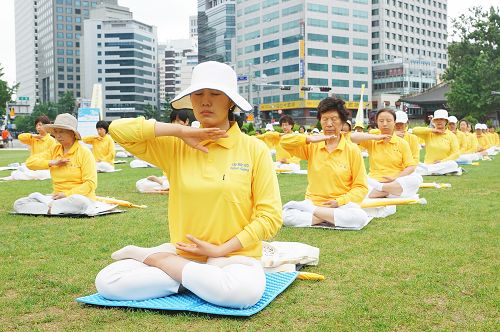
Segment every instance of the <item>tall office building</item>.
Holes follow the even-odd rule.
[[[447,0],[373,0],[372,5],[372,26],[373,94],[379,108],[385,106],[394,106],[393,101],[399,99],[399,96],[420,92],[433,86],[439,82],[439,75],[443,73],[447,66]],[[419,110],[408,105],[410,115],[418,115]]]
[[[39,98],[38,91],[38,44],[37,7],[38,1],[34,0],[19,0],[15,2],[15,18],[16,76],[16,81],[20,83],[17,92],[17,97],[27,97],[30,107],[30,111]]]
[[[197,39],[198,35],[198,17],[196,16],[190,16],[189,19],[189,32],[190,38],[195,39]]]
[[[84,35],[82,39],[82,54],[84,73],[84,96],[90,99],[94,83],[101,83],[103,87],[103,97],[105,109],[105,119],[110,120],[122,117],[134,117],[143,113],[147,104],[158,108],[157,75],[157,38],[156,27],[133,20],[132,15],[127,8],[118,6],[114,0],[114,4],[102,4],[96,10],[91,12],[91,17],[84,22]]]
[[[162,106],[170,101],[178,93],[190,85],[191,73],[194,67],[198,62],[198,58],[196,38],[188,39],[169,40],[164,43],[159,44],[158,48],[159,96],[160,105]]]
[[[200,63],[211,60],[226,63],[234,63],[235,14],[235,0],[198,0],[198,55]]]
[[[41,102],[56,101],[66,91],[73,91],[75,97],[81,97],[80,91],[81,87],[80,48],[80,38],[82,34],[84,20],[89,18],[90,10],[96,7],[98,3],[104,2],[108,0],[96,1],[50,0],[37,0],[38,50],[38,87]]]
[[[363,101],[371,101],[371,4],[366,0],[355,0],[351,2],[338,0],[291,0],[286,2],[277,0],[237,0],[236,9],[236,69],[242,80],[248,77],[248,84],[240,84],[240,92],[247,96],[253,105],[261,111],[260,115],[266,121],[277,118],[282,114],[290,114],[301,123],[311,124],[316,122],[316,107],[320,100],[333,94],[345,100],[348,108],[353,110],[358,108],[362,86],[365,85]],[[279,89],[281,85],[286,86],[286,90]]]

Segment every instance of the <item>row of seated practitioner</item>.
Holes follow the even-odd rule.
[[[208,303],[231,308],[249,308],[261,299],[265,289],[266,279],[261,261],[263,242],[274,237],[283,224],[302,227],[322,225],[351,228],[366,224],[370,217],[360,205],[365,198],[410,197],[417,193],[422,177],[417,171],[420,163],[409,142],[416,140],[407,133],[404,117],[389,109],[379,110],[376,118],[379,133],[342,132],[348,116],[342,99],[328,97],[319,102],[317,115],[324,132],[311,135],[292,133],[293,119],[285,116],[279,121],[285,133],[256,138],[243,134],[235,120],[235,113],[252,111],[252,106],[238,93],[237,76],[231,66],[208,60],[194,67],[190,86],[178,94],[170,103],[173,109],[192,109],[200,128],[195,128],[183,123],[165,123],[143,117],[114,120],[109,127],[110,137],[131,154],[160,168],[169,185],[168,224],[170,242],[142,248],[129,243],[111,254],[113,262],[97,273],[95,285],[100,295],[109,300],[144,300],[177,294],[187,289]],[[51,196],[33,195],[17,200],[14,204],[15,211],[70,211],[88,209],[94,199],[97,185],[96,157],[80,143],[76,119],[68,114],[60,114],[53,124],[44,124],[44,129],[55,137],[56,143],[51,148],[29,157],[25,165],[31,169],[50,169],[54,190]],[[414,133],[425,139],[427,152],[424,165],[437,165],[457,158],[450,131],[446,129],[447,116],[437,114],[434,128],[415,128]],[[307,181],[304,200],[282,203],[276,171],[283,164],[297,164],[299,160],[308,160]],[[367,174],[359,146],[368,151],[370,166]],[[266,142],[269,138],[276,150],[276,160],[278,164],[274,165]]]

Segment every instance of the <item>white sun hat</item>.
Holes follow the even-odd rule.
[[[194,121],[191,123],[191,127],[195,128],[199,128],[201,127],[201,123],[198,121]]]
[[[175,109],[183,109],[181,108],[193,109],[190,97],[190,94],[201,89],[212,89],[220,91],[227,95],[235,104],[237,108],[235,111],[245,111],[247,112],[252,110],[252,106],[238,93],[237,80],[237,76],[234,70],[226,64],[214,61],[208,61],[199,64],[194,67],[192,74],[191,85],[186,89],[179,93],[171,102],[171,106]]]
[[[405,125],[408,121],[408,116],[406,112],[402,111],[397,111],[395,112],[396,116],[396,123],[405,123]]]
[[[449,116],[448,119],[449,122],[452,123],[457,123],[458,121],[458,119],[454,116]]]
[[[433,116],[433,120],[438,119],[443,119],[448,120],[448,112],[446,110],[442,109],[439,109],[435,111]]]
[[[75,137],[79,140],[82,138],[77,130],[77,126],[78,122],[76,118],[70,114],[68,113],[63,113],[58,115],[57,116],[53,124],[46,124],[43,126],[46,131],[50,134],[53,134],[54,129],[63,129],[72,131],[75,133]]]
[[[270,124],[266,124],[265,130],[268,131],[274,131],[274,129],[273,125],[269,123]]]
[[[312,133],[319,133],[320,132],[318,128],[314,128],[312,131]]]
[[[475,124],[474,128],[475,130],[482,129],[482,124],[478,123],[476,124]]]
[[[486,124],[482,124],[482,128],[483,130],[487,130],[488,128]]]

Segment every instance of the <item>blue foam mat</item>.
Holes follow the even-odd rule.
[[[138,301],[118,301],[108,300],[97,293],[89,296],[81,297],[76,299],[77,302],[101,306],[118,307],[124,307],[148,309],[182,311],[188,311],[218,315],[237,316],[250,316],[260,311],[264,308],[282,292],[296,279],[298,272],[282,272],[280,273],[266,273],[266,289],[261,299],[254,306],[244,309],[235,309],[222,307],[206,302],[190,292],[160,298]]]

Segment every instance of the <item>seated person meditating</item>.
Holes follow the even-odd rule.
[[[251,105],[238,94],[236,73],[230,66],[209,60],[198,65],[193,69],[191,85],[171,101],[172,107],[193,109],[196,118],[201,124],[201,129],[140,118],[114,120],[110,127],[110,132],[115,141],[136,156],[161,168],[168,175],[171,191],[169,196],[168,217],[170,242],[151,248],[127,246],[112,254],[112,259],[119,260],[100,271],[96,278],[96,288],[103,297],[113,300],[141,300],[167,296],[178,292],[185,287],[207,302],[226,307],[243,308],[256,304],[262,296],[265,289],[265,275],[260,259],[262,252],[262,241],[273,237],[282,225],[280,192],[277,179],[268,150],[264,143],[242,133],[233,119],[233,111],[251,111]]]
[[[45,115],[40,115],[35,120],[35,128],[38,134],[23,133],[18,136],[20,142],[29,146],[30,156],[47,150],[54,145],[58,143],[56,141],[49,133],[48,135],[44,127],[45,124],[50,124],[49,118]],[[31,170],[27,168],[25,164],[23,164],[11,173],[10,179],[15,180],[50,179],[50,172],[47,170]]]
[[[48,134],[43,125],[50,124],[49,118],[45,115],[40,115],[35,120],[35,128],[38,134],[35,135],[30,133],[23,133],[18,136],[19,141],[24,144],[28,145],[30,150],[30,156],[47,150],[57,143],[55,139],[50,135]]]
[[[396,111],[395,134],[400,137],[404,139],[409,145],[413,158],[418,165],[420,158],[420,146],[418,137],[413,134],[408,132],[408,115],[403,111]]]
[[[96,161],[96,167],[98,172],[110,172],[114,171],[115,148],[115,144],[112,138],[108,133],[109,124],[105,121],[98,121],[96,124],[96,128],[98,135],[90,136],[86,136],[82,138],[83,142],[92,145],[92,150],[94,157]]]
[[[49,169],[51,174],[53,185],[53,192],[51,197],[45,196],[39,193],[34,193],[26,197],[14,201],[14,210],[19,213],[40,214],[83,214],[89,209],[93,207],[93,202],[97,185],[97,175],[95,161],[90,150],[78,141],[81,137],[77,130],[77,119],[68,113],[57,115],[54,124],[44,124],[44,130],[53,135],[58,143],[43,152],[38,153],[29,157],[26,162],[27,167],[34,170]]]
[[[418,164],[413,157],[409,145],[406,141],[395,134],[395,130],[396,113],[391,109],[380,109],[376,115],[376,122],[381,134],[376,135],[361,133],[352,133],[351,138],[352,142],[357,143],[368,150],[369,156],[370,173],[368,178],[369,192],[369,198],[396,197],[402,197],[406,198],[416,195],[420,185],[423,181],[422,176],[414,173],[415,169]]]
[[[344,108],[344,100],[329,97],[322,100],[318,106],[318,115],[324,134],[308,136],[291,134],[283,136],[281,140],[282,147],[294,156],[308,161],[308,184],[304,201],[292,201],[285,204],[283,212],[283,220],[285,225],[301,227],[327,223],[342,227],[356,227],[367,224],[368,216],[359,205],[368,192],[367,177],[362,157],[359,148],[341,133],[342,127],[347,120],[347,113]]]
[[[449,173],[462,173],[456,161],[460,154],[458,141],[454,134],[446,128],[448,121],[448,112],[443,109],[435,110],[432,122],[435,128],[421,127],[417,127],[413,128],[413,134],[425,140],[425,154],[424,163],[418,166],[416,172],[422,175],[443,175]]]

